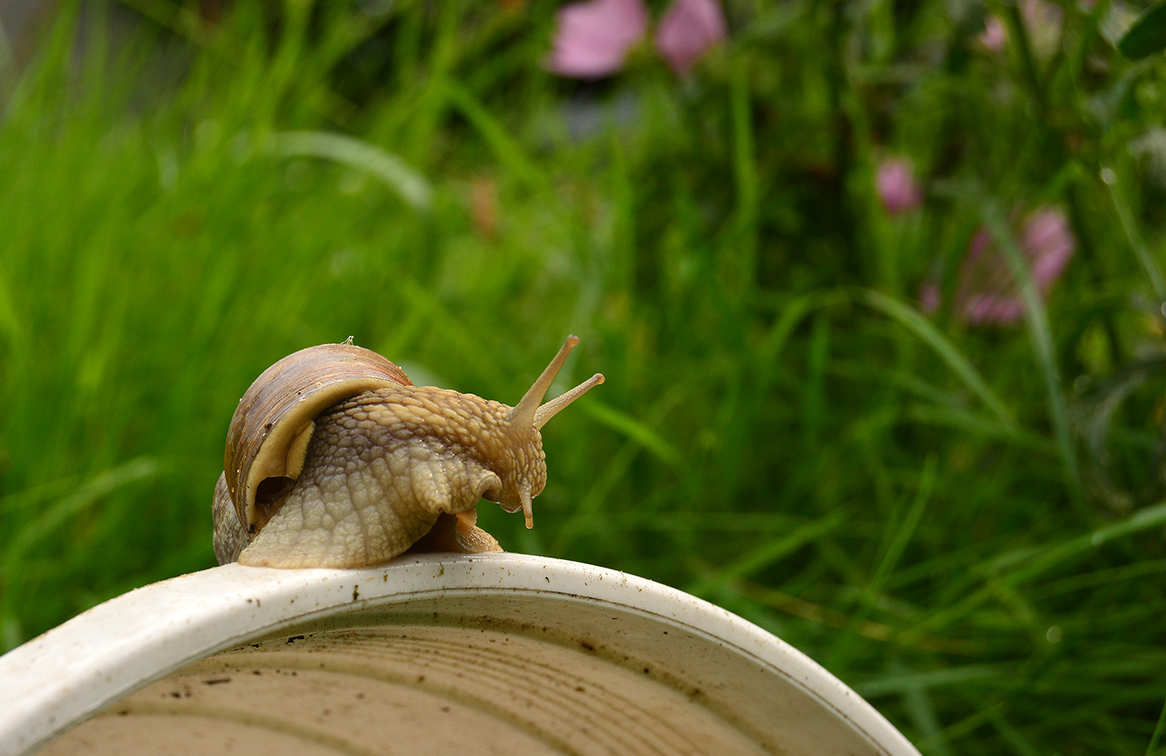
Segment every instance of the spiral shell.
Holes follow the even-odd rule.
[[[220,562],[233,561],[247,541],[265,525],[273,512],[267,506],[299,476],[314,426],[314,418],[331,406],[367,390],[396,385],[414,385],[400,367],[373,351],[346,343],[311,346],[281,359],[262,373],[247,390],[233,414],[226,442],[223,473],[216,489],[215,508],[224,506],[219,488],[234,507],[238,528],[223,532],[216,526],[215,550]],[[215,512],[216,521],[230,521],[229,513]]]

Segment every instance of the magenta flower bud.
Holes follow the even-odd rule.
[[[983,46],[993,53],[998,55],[1002,53],[1007,43],[1008,36],[1006,28],[1002,20],[997,15],[989,15],[985,20],[985,29],[980,34],[978,39]]]
[[[1053,54],[1059,45],[1063,22],[1064,11],[1058,4],[1044,0],[1019,0],[1022,19],[1028,35],[1031,48],[1042,58]],[[985,30],[979,34],[979,42],[993,54],[1001,55],[1009,43],[1009,31],[1002,19],[996,15],[988,15],[985,20]],[[1093,0],[1081,0],[1087,7]]]
[[[668,9],[659,24],[655,38],[656,47],[678,76],[686,74],[700,56],[711,47],[725,39],[727,35],[725,19],[720,4],[715,0],[676,0]]]
[[[927,281],[921,285],[919,293],[919,302],[921,310],[926,314],[933,315],[939,311],[942,301],[941,293],[938,285],[933,281]]]
[[[893,215],[903,214],[916,208],[921,204],[922,194],[914,176],[913,166],[908,160],[900,158],[889,158],[882,161],[877,169],[875,181],[877,193],[886,211]]]
[[[1031,272],[1036,288],[1042,295],[1046,294],[1056,280],[1061,276],[1075,250],[1076,244],[1065,215],[1056,209],[1044,208],[1029,216],[1023,229],[1022,248],[1031,265]]]
[[[993,243],[988,232],[981,228],[973,238],[963,265],[956,300],[956,310],[969,324],[1010,324],[1018,321],[1023,316],[1023,305],[1006,260]],[[1064,271],[1077,246],[1067,219],[1061,211],[1050,208],[1041,208],[1026,217],[1021,233],[1020,248],[1029,266],[1032,279],[1038,294],[1044,298]]]
[[[647,9],[642,0],[591,0],[564,5],[558,12],[558,26],[553,43],[553,49],[547,65],[548,70],[561,76],[583,79],[596,79],[615,74],[624,64],[627,54],[646,34],[649,20]]]

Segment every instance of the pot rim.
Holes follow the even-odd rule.
[[[649,580],[593,565],[524,554],[500,553],[475,555],[429,554],[402,557],[373,568],[280,570],[230,564],[166,580],[136,589],[92,608],[0,658],[0,755],[28,754],[115,701],[187,665],[240,645],[351,613],[402,610],[416,601],[471,596],[524,596],[604,605],[688,630],[755,660],[830,710],[883,752],[895,756],[918,755],[916,749],[865,700],[803,653],[747,620],[692,595]]]

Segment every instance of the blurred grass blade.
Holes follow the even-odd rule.
[[[1043,756],[1042,752],[1033,746],[1015,726],[1001,713],[999,705],[993,705],[992,702],[974,692],[969,692],[970,697],[977,702],[979,708],[986,716],[987,721],[997,730],[1003,741],[1009,744],[1014,752],[1020,756]]]
[[[1166,747],[1159,747],[1159,743],[1164,731],[1166,731],[1166,704],[1164,704],[1151,737],[1149,744],[1146,751],[1146,756],[1166,756]]]
[[[935,485],[937,474],[937,463],[935,454],[929,454],[925,459],[915,496],[907,512],[898,523],[888,522],[888,530],[882,538],[887,543],[883,556],[871,577],[862,588],[859,596],[861,604],[847,627],[848,633],[832,649],[824,664],[829,668],[841,668],[847,666],[862,623],[867,622],[870,614],[876,606],[887,581],[897,565],[907,545],[915,533]]]
[[[397,194],[409,205],[419,211],[426,211],[430,206],[432,190],[425,178],[408,166],[398,157],[381,148],[364,141],[338,133],[298,131],[276,133],[269,138],[269,146],[276,153],[288,156],[308,156],[330,159],[357,169],[369,171]]]
[[[754,392],[759,396],[765,396],[782,364],[779,358],[796,329],[808,315],[818,309],[831,307],[851,300],[847,291],[839,289],[823,292],[817,292],[798,296],[787,302],[781,308],[779,317],[761,342],[757,351],[757,361],[758,377]]]
[[[1097,547],[1107,542],[1128,536],[1149,529],[1161,526],[1166,526],[1166,501],[1156,505],[1139,510],[1123,521],[1106,526],[1095,531],[1089,536],[1090,545]]]
[[[736,215],[737,241],[731,246],[732,254],[723,258],[723,263],[733,267],[732,282],[741,297],[754,290],[755,284],[754,278],[757,261],[759,200],[759,183],[757,178],[756,157],[748,72],[744,57],[738,57],[731,79],[730,100],[733,129],[732,163],[736,192]]]
[[[1166,501],[1140,510],[1123,520],[1098,529],[1086,535],[1076,537],[1044,549],[1025,548],[1002,554],[991,561],[992,568],[999,569],[1024,564],[1008,575],[1007,581],[1013,585],[1029,580],[1069,560],[1088,553],[1105,544],[1147,530],[1166,526]]]
[[[6,515],[29,507],[41,505],[45,501],[57,498],[65,493],[75,485],[78,476],[70,476],[19,490],[0,496],[0,515]]]
[[[58,528],[75,517],[82,511],[113,491],[132,482],[147,479],[157,474],[158,464],[153,458],[139,457],[114,468],[101,472],[80,486],[72,493],[58,500],[39,515],[18,530],[7,546],[2,573],[10,574],[18,567],[23,559],[34,547]]]
[[[802,426],[802,443],[805,448],[813,448],[818,444],[821,430],[825,423],[827,409],[825,381],[827,365],[829,361],[830,327],[829,318],[825,312],[818,312],[813,319],[806,357],[806,375],[803,381],[801,404]]]
[[[951,751],[946,741],[940,719],[936,713],[934,701],[925,686],[915,686],[903,691],[903,703],[909,716],[924,738],[931,746],[928,750],[939,756],[950,756]],[[898,677],[909,678],[918,673],[910,669],[899,658],[893,657],[889,666],[892,673]]]
[[[795,529],[783,537],[762,544],[729,565],[709,576],[697,581],[686,589],[689,593],[699,596],[707,596],[716,590],[775,562],[806,544],[840,525],[844,521],[843,512],[837,511],[823,518],[809,522]]]
[[[851,630],[866,638],[880,642],[944,653],[964,655],[976,655],[982,652],[978,642],[963,639],[934,636],[914,637],[909,644],[903,644],[898,628],[882,623],[869,620],[856,620],[853,616],[759,584],[745,579],[739,579],[730,585],[731,590],[747,599],[811,622],[842,630]]]
[[[584,405],[586,414],[611,429],[637,443],[667,465],[674,468],[679,467],[682,461],[682,457],[678,449],[667,441],[649,426],[630,416],[601,402],[589,402]]]
[[[1125,519],[1098,529],[1088,534],[1070,539],[1042,550],[1023,549],[1003,554],[993,560],[992,565],[997,569],[1015,564],[1028,563],[1009,575],[1008,580],[1013,585],[1033,578],[1071,559],[1090,552],[1103,545],[1143,531],[1166,526],[1166,501],[1156,505],[1139,510]]]
[[[1166,302],[1166,284],[1160,267],[1147,248],[1145,242],[1135,224],[1129,207],[1119,185],[1116,173],[1111,168],[1104,168],[1101,172],[1102,181],[1107,186],[1123,230],[1131,247],[1145,271],[1155,292],[1158,302]]]
[[[1049,412],[1058,449],[1061,456],[1069,492],[1079,505],[1083,503],[1081,483],[1075,448],[1072,441],[1065,399],[1062,393],[1060,372],[1058,368],[1046,309],[1036,290],[1026,259],[1010,233],[999,206],[991,198],[980,201],[981,217],[996,243],[1003,253],[1023,302],[1025,318],[1036,355],[1037,364],[1044,379]]]
[[[986,584],[963,599],[933,614],[906,633],[907,637],[919,637],[926,632],[947,627],[998,594],[1002,585],[1013,588],[1075,559],[1091,553],[1103,544],[1147,530],[1166,526],[1166,501],[1138,511],[1124,520],[1045,548],[1026,547],[1002,554],[983,564],[980,569],[990,575],[1008,571],[1002,578],[989,578]]]
[[[557,537],[551,544],[551,553],[566,553],[579,537],[600,518],[601,509],[610,503],[612,493],[624,479],[632,462],[645,447],[636,437],[629,436],[628,441],[620,445],[619,449],[609,455],[607,463],[599,474],[592,476],[593,483],[569,517],[561,526]],[[645,420],[644,427],[649,429],[662,424],[664,418],[687,397],[683,386],[678,386],[665,391],[643,413]],[[602,402],[584,402],[583,407],[589,408]]]
[[[935,327],[932,323],[911,307],[882,293],[872,290],[861,290],[859,300],[898,321],[930,347],[983,403],[996,415],[1001,424],[1011,432],[1019,430],[1017,424],[1003,403],[971,364]]]
[[[1166,2],[1161,2],[1147,10],[1139,17],[1121,39],[1118,44],[1119,51],[1129,59],[1137,60],[1166,49]]]
[[[853,689],[863,697],[873,697],[890,694],[902,694],[912,690],[919,690],[956,685],[967,681],[992,679],[1015,675],[1014,665],[975,664],[926,672],[908,672],[852,685]]]
[[[0,341],[5,341],[12,344],[18,343],[21,329],[19,323],[14,302],[8,282],[8,277],[4,269],[0,267]]]
[[[886,583],[919,525],[924,511],[931,497],[936,482],[938,465],[935,454],[931,453],[925,459],[923,468],[920,474],[917,492],[910,509],[902,521],[894,529],[894,536],[886,551],[882,560],[864,591],[865,596],[871,605]]]
[[[981,438],[1000,440],[1018,447],[1044,453],[1057,454],[1054,445],[1046,438],[1036,433],[1006,427],[986,417],[957,407],[935,406],[920,404],[912,404],[906,408],[906,417],[917,423],[946,427]]]
[[[462,86],[450,80],[445,80],[443,84],[443,92],[448,99],[474,127],[491,148],[500,162],[520,179],[533,186],[540,187],[546,183],[543,172],[484,105]]]

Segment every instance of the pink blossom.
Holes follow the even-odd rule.
[[[1007,262],[985,229],[980,229],[974,236],[961,269],[960,280],[955,300],[957,313],[971,324],[1006,324],[1018,321],[1023,313],[1023,306]],[[1029,265],[1034,285],[1039,295],[1044,297],[1063,272],[1075,250],[1076,243],[1066,218],[1060,210],[1041,207],[1024,221],[1020,243],[1021,251]]]
[[[903,214],[916,208],[921,204],[922,195],[914,174],[913,167],[910,161],[900,158],[889,158],[882,161],[877,168],[875,181],[876,191],[886,211],[893,215]]]
[[[658,26],[655,38],[656,47],[678,75],[686,74],[698,58],[708,49],[726,38],[726,26],[722,8],[716,0],[676,0],[665,13]]]
[[[1044,294],[1062,274],[1075,250],[1076,245],[1066,217],[1059,210],[1044,208],[1029,217],[1025,225],[1022,247],[1032,266],[1032,276],[1039,291]]]
[[[642,0],[589,0],[565,5],[558,11],[558,28],[555,34],[554,46],[546,67],[552,72],[567,77],[586,79],[600,78],[614,74],[623,67],[628,52],[647,35],[649,20],[647,7]],[[659,24],[655,39],[657,49],[678,75],[686,74],[702,54],[726,37],[726,23],[718,0],[674,0]]]
[[[929,315],[933,315],[939,310],[941,303],[941,294],[938,285],[933,281],[926,281],[920,288],[919,300],[922,311]]]
[[[1044,0],[1021,0],[1020,5],[1021,14],[1030,39],[1031,46],[1040,57],[1047,57],[1053,55],[1059,46],[1063,23],[1064,11],[1058,4]]]
[[[1053,54],[1059,42],[1064,12],[1060,6],[1046,0],[1020,0],[1020,12],[1032,46],[1041,57]],[[1002,53],[1009,41],[1009,34],[1004,22],[998,15],[989,15],[985,20],[985,29],[979,36],[979,41],[990,51],[998,55]]]
[[[1002,20],[997,15],[989,15],[985,20],[985,29],[979,36],[979,41],[990,51],[996,54],[1002,53],[1007,42],[1007,31]]]
[[[648,28],[648,11],[642,0],[590,0],[565,5],[558,12],[558,29],[555,36],[553,50],[547,67],[552,72],[567,77],[588,79],[608,76],[618,71],[624,64],[627,52],[644,37]]]

